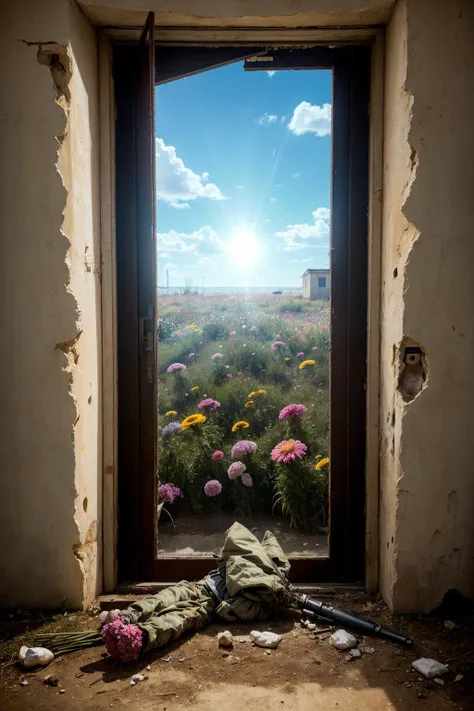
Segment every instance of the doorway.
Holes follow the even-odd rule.
[[[214,566],[210,541],[199,551],[176,545],[175,524],[186,517],[186,509],[175,515],[168,491],[158,488],[170,483],[183,491],[181,481],[168,481],[166,458],[173,447],[175,457],[186,450],[186,439],[170,444],[162,433],[174,417],[180,426],[187,419],[189,397],[196,400],[196,410],[210,425],[217,410],[220,421],[214,424],[231,428],[239,421],[235,405],[225,415],[216,409],[197,406],[208,399],[223,405],[217,397],[204,397],[230,391],[230,380],[247,402],[238,403],[257,415],[259,409],[268,417],[269,406],[263,399],[276,384],[261,373],[255,374],[258,363],[236,361],[236,353],[244,349],[247,358],[258,349],[270,349],[274,374],[280,367],[282,378],[310,377],[304,404],[290,396],[289,404],[303,405],[308,410],[327,397],[327,443],[319,441],[310,450],[313,468],[319,463],[316,457],[330,460],[330,468],[314,470],[327,475],[328,545],[320,556],[307,535],[293,540],[292,579],[301,581],[362,581],[364,572],[365,361],[368,161],[369,47],[316,47],[311,49],[275,49],[273,47],[155,47],[146,35],[140,47],[116,47],[115,75],[117,122],[117,288],[118,288],[118,368],[119,368],[119,561],[121,579],[170,581],[182,578],[199,578]],[[314,359],[276,332],[258,336],[262,328],[254,303],[271,313],[289,314],[294,327],[299,313],[311,313],[312,299],[287,288],[298,285],[273,283],[271,291],[283,291],[250,298],[248,289],[237,301],[245,303],[238,333],[235,320],[220,318],[227,312],[223,290],[213,293],[209,284],[170,283],[166,270],[155,264],[155,240],[150,238],[156,190],[152,157],[156,134],[153,114],[155,83],[159,86],[221,65],[266,75],[271,82],[277,72],[292,74],[297,69],[313,77],[318,71],[330,74],[332,89],[330,239],[328,275],[315,273],[316,289],[325,278],[330,283],[330,308],[327,309],[329,338],[307,346],[321,351]],[[208,443],[209,467],[199,481],[200,507],[207,481],[227,482],[232,447],[240,441],[260,444],[258,437],[251,438],[244,427],[233,439]],[[208,331],[200,344],[202,327],[214,324],[179,318],[183,300],[201,302],[197,311],[206,311],[213,299],[219,302],[219,320],[224,323],[223,334]],[[244,487],[241,473],[231,500],[242,517],[249,502],[243,498],[249,492],[254,496],[259,487]],[[188,376],[199,374],[194,362],[208,359],[216,392],[208,393],[209,383],[193,383]],[[259,481],[258,463],[253,454],[235,460],[246,465],[245,473]],[[245,252],[256,248],[254,229],[236,236],[247,240]],[[212,461],[213,452],[223,451],[229,460],[224,471],[222,462]],[[277,443],[293,439],[283,432],[273,431]],[[266,518],[250,508],[247,511],[257,522],[256,528]],[[156,534],[162,516],[174,521],[162,523],[162,546]],[[322,362],[326,358],[330,382],[323,382]],[[272,418],[278,421],[281,402],[273,402]],[[294,310],[278,312],[279,304],[289,301]],[[188,356],[168,363],[173,351]],[[195,438],[200,424],[187,428]],[[217,513],[203,509],[206,521]],[[169,234],[172,230],[161,230],[158,212],[158,234]],[[158,87],[157,124],[161,120]],[[173,387],[159,381],[166,374]],[[155,280],[161,289],[155,302]],[[160,340],[165,354],[160,365]],[[208,352],[211,343],[217,344],[212,356]],[[166,372],[174,364],[187,366]],[[314,364],[299,368],[304,361],[315,361]],[[155,397],[162,387],[162,402]],[[162,140],[161,151],[170,147]]]

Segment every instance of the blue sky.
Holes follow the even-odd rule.
[[[196,286],[261,286],[284,287],[301,285],[301,275],[305,269],[327,267],[329,256],[329,229],[332,79],[331,71],[309,71],[243,72],[242,62],[156,87],[156,108],[158,271],[159,284],[164,285],[168,269],[172,286],[183,286],[187,278]]]

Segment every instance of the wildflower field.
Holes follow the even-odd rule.
[[[294,297],[261,294],[245,295],[200,295],[160,297],[158,307],[158,490],[160,506],[172,514],[177,526],[181,515],[229,511],[238,515],[279,514],[288,519],[294,528],[307,532],[326,524],[328,502],[329,448],[329,306],[328,302],[310,302]]]

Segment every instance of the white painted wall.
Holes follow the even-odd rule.
[[[474,332],[471,309],[474,298],[472,271],[474,258],[472,186],[474,182],[474,140],[470,118],[474,109],[472,47],[474,5],[468,0],[400,0],[390,23],[386,47],[385,176],[383,244],[382,352],[381,430],[382,434],[381,486],[381,589],[386,598],[397,611],[429,610],[439,603],[447,590],[454,587],[474,597],[474,479],[472,465],[474,457],[474,375],[473,364]],[[425,389],[408,405],[396,391],[402,338],[406,337],[421,345],[426,354],[429,371]]]
[[[0,272],[1,296],[0,391],[2,395],[0,434],[0,559],[0,605],[55,607],[63,603],[76,608],[91,599],[100,584],[97,538],[100,527],[100,354],[97,345],[100,339],[98,195],[98,123],[97,54],[95,33],[75,4],[62,0],[48,0],[40,5],[33,0],[17,0],[3,9],[0,33],[2,128],[0,135]],[[64,80],[65,95],[58,96],[50,67],[38,62],[38,50],[45,62],[48,54],[58,52],[65,67],[73,73]],[[55,74],[61,84],[63,72]],[[82,508],[87,496],[87,512]]]

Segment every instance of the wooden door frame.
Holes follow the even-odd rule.
[[[115,347],[116,328],[114,288],[115,274],[115,232],[113,203],[114,177],[118,171],[114,171],[113,140],[113,85],[111,81],[112,48],[111,34],[117,38],[117,31],[101,33],[100,49],[101,83],[101,124],[106,140],[102,140],[101,165],[103,198],[109,196],[109,200],[103,201],[102,216],[103,262],[104,350],[105,383],[104,440],[106,457],[104,463],[104,581],[107,592],[112,592],[119,579],[136,577],[117,570],[117,463],[116,430],[117,412]],[[370,276],[368,288],[369,302],[368,310],[369,322],[368,372],[371,376],[367,384],[367,401],[369,405],[367,416],[367,453],[365,473],[367,485],[366,510],[366,584],[370,590],[376,590],[378,579],[378,420],[378,378],[380,244],[382,121],[383,79],[383,30],[372,31],[364,31],[364,41],[371,37],[372,53],[371,115],[370,138],[369,242]],[[290,45],[292,31],[285,33]],[[264,44],[269,45],[267,29]],[[330,42],[331,34],[330,29],[325,35]],[[327,576],[318,576],[319,581]]]

